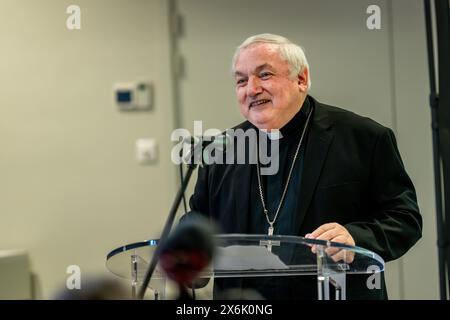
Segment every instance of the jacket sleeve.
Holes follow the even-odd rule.
[[[419,212],[415,190],[411,180],[405,170],[392,130],[386,128],[378,136],[372,157],[370,182],[371,206],[368,219],[364,221],[348,223],[345,226],[355,240],[356,245],[375,252],[381,256],[386,262],[398,258],[408,251],[422,236],[422,218]]]
[[[185,214],[181,217],[180,222],[186,221],[186,219],[189,219],[199,213],[207,217],[209,216],[209,202],[208,179],[208,166],[199,166],[198,171],[198,176],[193,195],[190,198],[189,203],[190,211]]]

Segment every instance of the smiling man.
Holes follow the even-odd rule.
[[[234,68],[237,96],[241,112],[245,118],[259,129],[280,129],[292,119],[299,111],[307,95],[308,83],[308,68],[306,67],[298,74],[291,75],[291,69],[288,63],[280,55],[276,45],[265,43],[250,46],[243,50],[237,51],[240,53],[235,57]]]
[[[270,131],[278,130],[282,133],[279,142],[279,156],[279,171],[272,175],[261,175],[261,163],[209,165],[200,169],[195,191],[190,201],[190,208],[216,220],[224,233],[293,235],[338,242],[362,247],[375,252],[387,261],[396,259],[408,251],[421,237],[422,220],[418,209],[414,187],[404,168],[392,130],[381,125],[372,120],[339,108],[322,104],[307,94],[311,84],[309,66],[302,48],[283,37],[270,34],[261,34],[246,39],[237,49],[232,63],[238,101],[240,110],[246,121],[236,127],[243,130],[263,130],[271,141]],[[267,299],[317,299],[317,290],[315,282],[301,277],[276,277],[260,279],[234,279],[216,281],[215,292],[232,287],[254,288]],[[383,279],[381,288],[369,290],[363,278],[348,278],[347,298],[387,298]],[[347,263],[352,263],[353,256],[342,257],[338,255],[333,257],[336,261],[345,258]]]

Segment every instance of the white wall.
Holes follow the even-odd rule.
[[[81,266],[82,275],[99,273],[106,274],[105,261],[107,252],[121,245],[159,236],[164,218],[168,211],[175,188],[175,169],[170,161],[170,135],[173,117],[171,83],[169,63],[169,43],[166,0],[135,0],[131,1],[109,0],[80,0],[82,28],[78,31],[69,31],[66,27],[66,9],[74,1],[58,0],[1,0],[0,19],[0,83],[1,87],[0,102],[0,249],[14,248],[25,249],[30,252],[32,268],[37,275],[39,297],[48,298],[65,283],[67,266],[73,264]],[[117,82],[138,80],[142,77],[153,79],[155,87],[155,103],[153,111],[138,113],[120,113],[112,103],[112,84]],[[134,140],[144,137],[153,137],[159,141],[160,158],[156,165],[145,167],[138,165],[134,157]]]
[[[398,141],[405,164],[417,190],[419,206],[424,220],[423,238],[403,259],[403,270],[401,274],[403,285],[402,291],[405,299],[439,299],[437,246],[433,165],[432,160],[431,113],[428,101],[429,87],[429,80],[427,62],[426,39],[423,6],[423,1],[397,0],[392,2],[393,12],[393,57],[392,62],[394,69],[395,102],[394,106]]]

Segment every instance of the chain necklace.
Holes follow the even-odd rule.
[[[311,106],[311,109],[309,113],[304,127],[291,165],[286,183],[277,209],[273,220],[270,220],[267,208],[266,209],[265,201],[262,188],[260,173],[259,158],[259,149],[257,144],[257,153],[258,157],[257,166],[257,174],[258,180],[259,192],[264,214],[269,225],[268,230],[268,235],[271,236],[273,235],[274,227],[273,227],[277,219],[285,197],[290,181],[293,169],[295,165],[296,160],[303,141],[306,130],[308,126],[309,122],[313,110]]]

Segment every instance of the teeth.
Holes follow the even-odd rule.
[[[269,100],[261,100],[251,103],[251,106],[255,106],[260,105],[264,103],[269,102]]]

